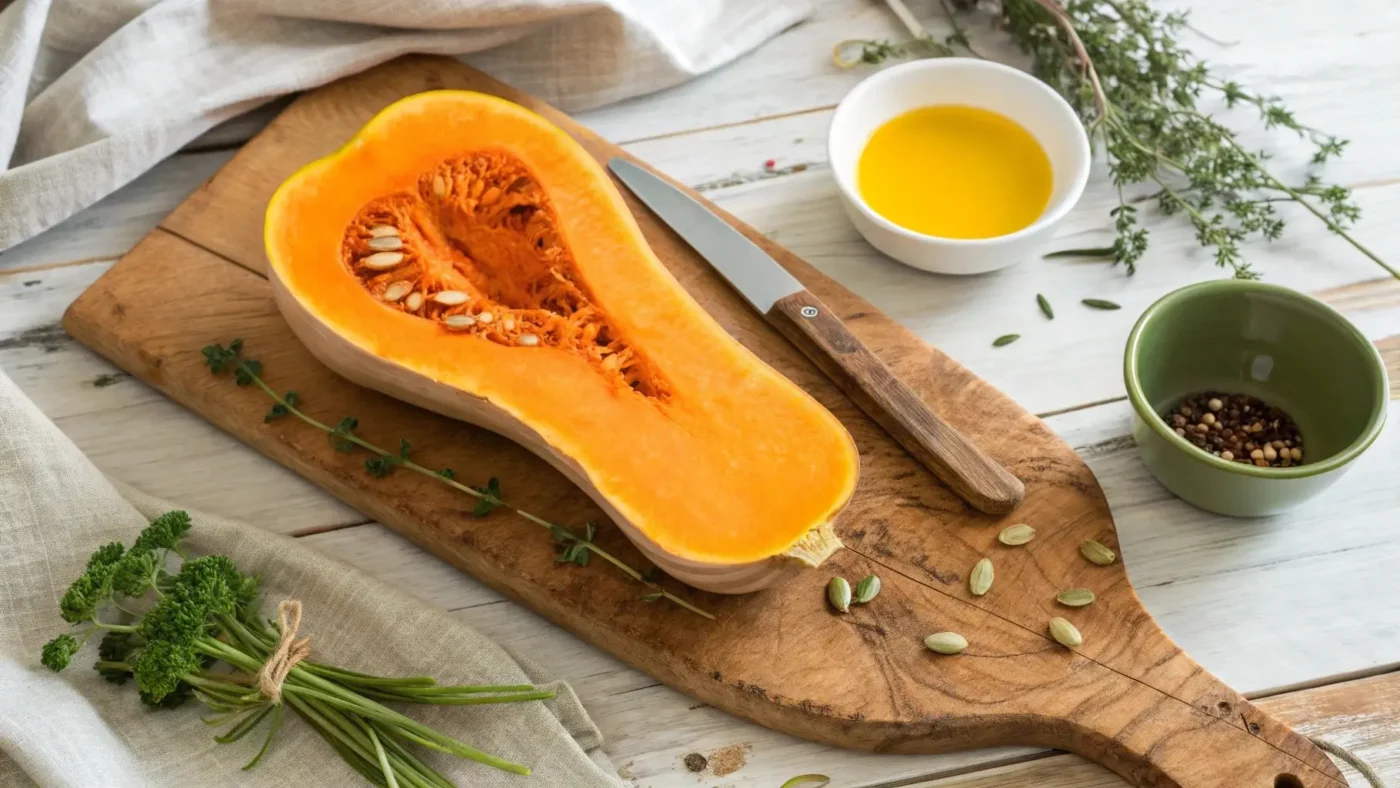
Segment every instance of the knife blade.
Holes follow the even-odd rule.
[[[781,299],[805,289],[798,281],[752,241],[719,218],[703,205],[650,172],[624,159],[613,158],[608,165],[615,175],[654,212],[704,258],[743,296],[761,313],[766,314]]]
[[[979,511],[999,514],[1013,510],[1024,497],[1023,483],[939,417],[840,321],[838,317],[763,249],[689,194],[652,172],[622,158],[612,158],[607,165],[617,178],[717,271],[774,326],[841,388],[853,401],[953,491]]]

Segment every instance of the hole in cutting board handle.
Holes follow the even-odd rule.
[[[1294,775],[1289,773],[1284,773],[1276,776],[1274,783],[1274,788],[1305,788],[1304,784],[1301,779]]]

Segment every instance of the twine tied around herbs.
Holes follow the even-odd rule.
[[[259,692],[274,703],[280,703],[282,686],[290,670],[298,663],[308,658],[310,654],[310,636],[296,638],[301,619],[302,606],[299,600],[282,600],[278,607],[280,639],[275,650],[267,659],[256,680]]]

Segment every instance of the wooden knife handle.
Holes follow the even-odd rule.
[[[996,514],[1007,513],[1019,505],[1024,495],[1023,483],[966,439],[962,434],[944,422],[851,332],[828,307],[804,289],[777,301],[765,317],[845,392],[866,413],[963,500],[980,511]]]

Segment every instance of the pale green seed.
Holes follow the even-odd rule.
[[[1090,539],[1081,542],[1079,548],[1082,555],[1091,562],[1098,565],[1105,566],[1112,564],[1116,558],[1116,554],[1109,548],[1097,541]]]
[[[868,603],[878,595],[881,589],[881,582],[878,576],[870,574],[858,582],[855,590],[854,603],[859,604],[864,604]]]
[[[1053,638],[1060,644],[1071,648],[1079,646],[1083,643],[1083,637],[1075,626],[1063,618],[1056,617],[1049,620],[1049,630]]]
[[[1034,538],[1035,534],[1035,529],[1026,524],[1017,524],[1008,527],[1001,532],[998,538],[1001,543],[1011,546],[1017,546],[1026,544]]]
[[[994,580],[994,568],[990,558],[982,558],[976,563],[969,576],[969,584],[971,593],[975,596],[983,596],[991,587]]]
[[[940,632],[928,636],[923,640],[928,649],[940,654],[950,655],[962,652],[968,645],[967,639],[955,632]]]
[[[852,597],[852,592],[849,582],[840,576],[831,578],[827,587],[827,597],[833,607],[840,612],[844,613],[848,612]]]
[[[1095,601],[1095,596],[1091,590],[1080,588],[1074,588],[1061,591],[1056,598],[1058,602],[1064,605],[1072,607],[1081,607],[1089,605]]]

